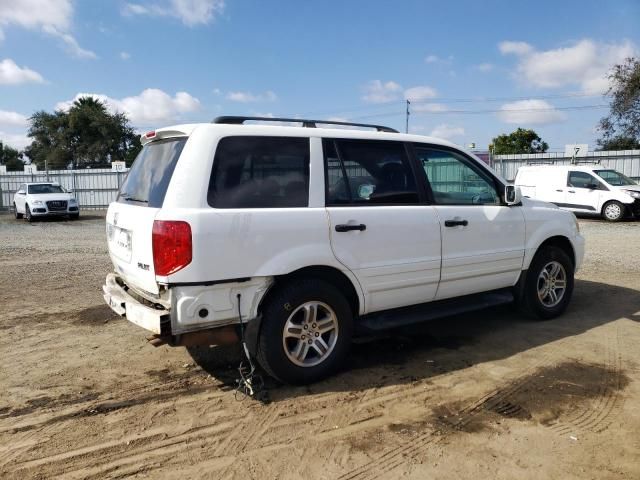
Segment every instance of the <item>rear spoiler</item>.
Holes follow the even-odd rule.
[[[145,133],[141,135],[140,140],[143,146],[153,141],[170,138],[189,136],[186,132],[177,130],[159,130],[157,131],[153,130]]]

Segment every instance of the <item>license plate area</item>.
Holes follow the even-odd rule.
[[[132,231],[110,224],[107,225],[107,236],[110,250],[115,256],[127,262],[130,262],[132,254]]]

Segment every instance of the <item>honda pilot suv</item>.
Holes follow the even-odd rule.
[[[558,316],[568,307],[574,284],[574,273],[583,261],[584,245],[574,214],[551,204],[525,198],[476,157],[444,140],[399,133],[387,127],[323,121],[221,116],[209,124],[180,125],[152,131],[142,136],[142,148],[106,217],[109,251],[114,267],[103,288],[105,301],[119,314],[153,334],[152,345],[218,345],[243,340],[268,374],[286,383],[309,383],[327,376],[343,365],[354,335],[513,301],[529,314],[544,320]],[[301,127],[272,125],[280,121],[302,123]]]

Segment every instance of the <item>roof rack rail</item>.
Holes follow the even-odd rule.
[[[601,164],[601,160],[600,158],[594,159],[596,158],[592,158],[588,159],[576,159],[571,163],[575,165],[586,164]]]
[[[537,159],[528,159],[527,161],[527,165],[534,165],[541,164],[554,165],[556,162],[556,160],[551,158],[541,158]]]
[[[356,123],[324,120],[315,120],[295,118],[279,118],[263,117],[241,116],[219,116],[214,119],[212,123],[219,124],[244,124],[245,121],[285,122],[292,123],[302,123],[302,126],[308,128],[316,128],[316,124],[340,125],[345,126],[353,126],[358,127],[373,128],[380,132],[399,133],[398,131],[392,128],[380,125]]]

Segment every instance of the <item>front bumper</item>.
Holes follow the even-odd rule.
[[[117,282],[117,276],[112,273],[107,275],[105,285],[103,285],[103,297],[105,301],[115,313],[126,318],[131,322],[158,335],[169,335],[171,332],[171,324],[169,310],[155,306],[147,305],[130,294],[127,289]]]
[[[64,210],[50,210],[45,206],[33,206],[31,209],[31,215],[35,217],[36,216],[44,217],[45,216],[60,216],[79,215],[79,207],[75,206],[71,206]]]

